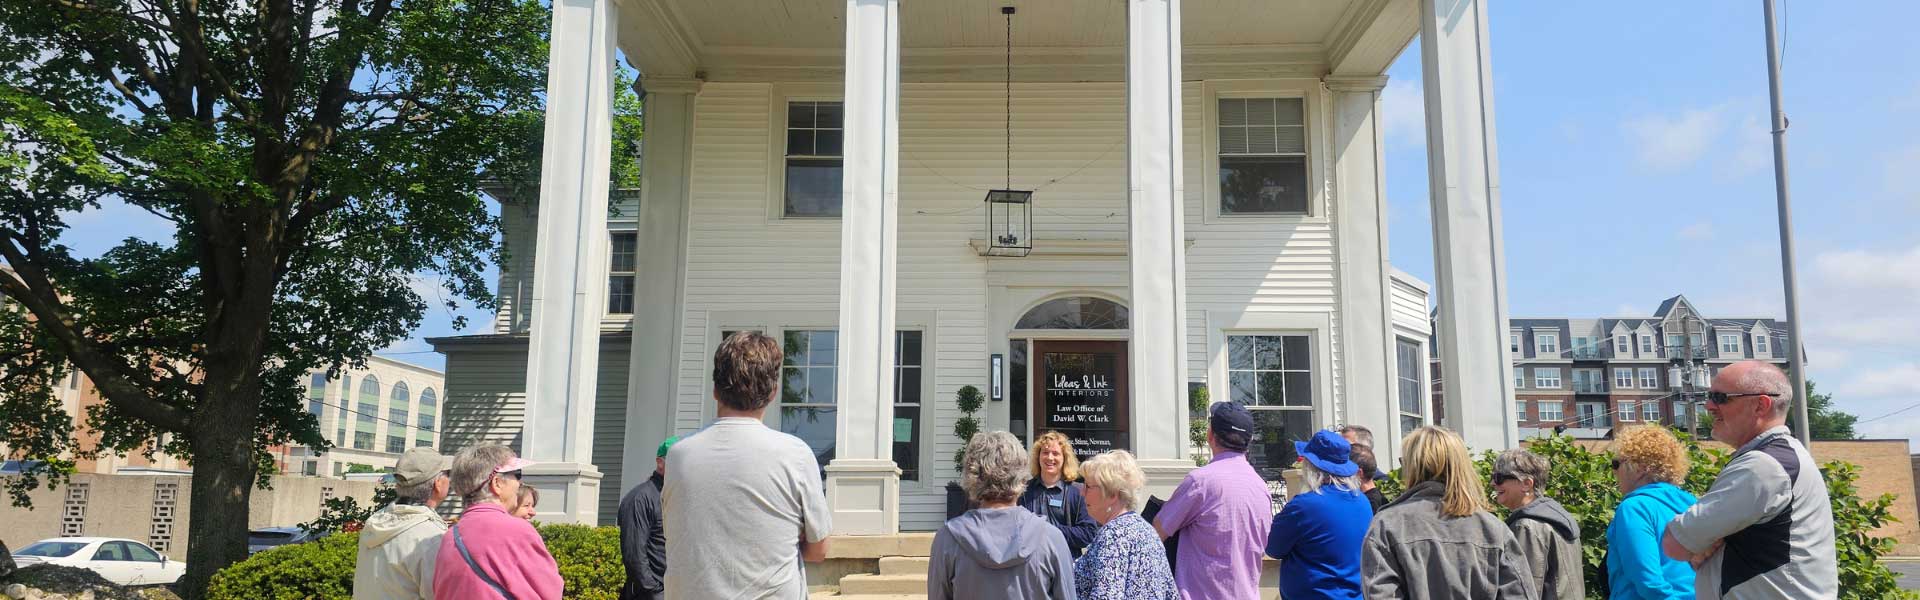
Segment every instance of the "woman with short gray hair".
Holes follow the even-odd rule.
[[[1578,520],[1557,501],[1543,495],[1550,465],[1546,459],[1524,449],[1508,449],[1496,456],[1491,478],[1498,502],[1512,511],[1505,521],[1518,540],[1532,570],[1532,576],[1543,600],[1584,598],[1584,559]]]
[[[1100,527],[1084,554],[1074,562],[1075,587],[1079,600],[1177,600],[1178,594],[1164,546],[1152,526],[1133,511],[1138,492],[1146,484],[1146,476],[1130,452],[1116,449],[1096,456],[1080,465],[1080,473],[1084,477],[1087,511]]]
[[[1029,475],[1028,454],[1017,439],[1005,431],[976,433],[967,445],[961,464],[961,486],[978,507],[946,522],[935,536],[928,571],[928,600],[964,599],[1037,598],[1072,600],[1076,598],[1072,582],[1073,563],[1064,535],[1046,520],[1018,506],[1016,502],[1025,487]]]
[[[454,458],[451,469],[453,484],[468,504],[458,521],[441,540],[433,577],[436,598],[472,598],[501,597],[519,600],[561,599],[564,584],[556,563],[539,534],[529,522],[511,515],[518,506],[523,470],[533,463],[517,457],[511,449],[497,444],[486,444],[464,449]]]

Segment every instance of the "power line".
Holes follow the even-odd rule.
[[[1857,421],[1855,425],[1863,424],[1891,417],[1920,407],[1920,402],[1906,407],[1887,414],[1882,415],[1878,417]]]

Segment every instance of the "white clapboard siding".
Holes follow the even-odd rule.
[[[937,330],[929,364],[934,382],[922,453],[930,457],[923,482],[902,485],[902,528],[926,530],[939,525],[944,502],[942,484],[953,477],[950,457],[960,442],[948,433],[958,414],[951,400],[959,386],[985,384],[988,340],[1005,332],[987,331],[986,263],[966,243],[983,235],[983,191],[1005,186],[1003,90],[995,84],[906,84],[902,92],[898,310],[934,312]],[[781,174],[772,150],[784,133],[771,130],[771,115],[784,98],[780,85],[709,83],[697,97],[688,235],[685,307],[675,427],[683,435],[702,426],[707,397],[710,312],[837,310],[839,241],[838,223],[770,220],[774,178]],[[1337,309],[1333,225],[1329,222],[1206,223],[1201,214],[1204,190],[1203,99],[1198,83],[1186,86],[1186,186],[1188,249],[1189,353],[1191,376],[1200,381],[1207,372],[1208,309],[1333,314]],[[1037,190],[1035,224],[1040,240],[1081,239],[1123,241],[1126,235],[1125,122],[1124,87],[1117,83],[1015,85],[1014,188]],[[1088,260],[1082,267],[1126,274],[1125,260]],[[1337,357],[1338,318],[1322,351]],[[1339,362],[1335,359],[1328,397],[1339,398]]]
[[[1409,276],[1396,270],[1392,277],[1391,301],[1393,325],[1400,328],[1426,335],[1431,333],[1431,322],[1429,316],[1429,292],[1425,285]]]
[[[449,455],[477,444],[500,442],[519,451],[525,412],[525,381],[527,370],[527,344],[524,338],[507,343],[488,343],[444,348],[448,368],[441,451]],[[600,346],[591,460],[602,475],[599,499],[599,524],[612,524],[624,486],[621,477],[627,398],[630,338],[623,336],[605,336]]]

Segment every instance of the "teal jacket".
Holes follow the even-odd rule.
[[[1639,600],[1691,599],[1695,597],[1693,568],[1686,562],[1666,558],[1661,551],[1661,538],[1669,522],[1696,502],[1695,496],[1671,484],[1655,482],[1643,486],[1626,495],[1615,511],[1613,519],[1606,531],[1608,549],[1605,566],[1608,579],[1609,598]]]

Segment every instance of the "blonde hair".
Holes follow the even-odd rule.
[[[1403,471],[1408,489],[1427,480],[1441,483],[1444,490],[1441,511],[1444,516],[1461,517],[1488,510],[1482,483],[1463,441],[1459,436],[1445,429],[1433,426],[1423,426],[1408,434],[1403,442]]]
[[[1125,450],[1112,450],[1092,457],[1080,467],[1087,486],[1101,488],[1107,495],[1119,498],[1129,507],[1133,506],[1138,492],[1146,483],[1146,476],[1131,453]]]
[[[1040,456],[1040,451],[1046,444],[1058,444],[1060,449],[1064,456],[1061,472],[1063,481],[1072,481],[1080,479],[1080,464],[1068,439],[1065,435],[1057,431],[1048,431],[1037,438],[1030,448],[1030,476],[1036,478],[1041,475]]]
[[[539,494],[537,489],[531,486],[526,485],[522,485],[518,494],[518,504],[526,506],[537,506],[539,499]]]
[[[1617,458],[1632,465],[1655,480],[1678,485],[1685,479],[1691,467],[1686,449],[1667,428],[1656,425],[1644,425],[1616,431],[1613,450]]]

